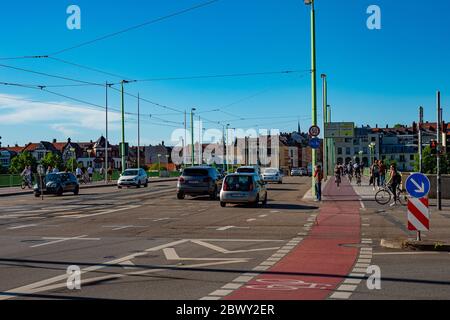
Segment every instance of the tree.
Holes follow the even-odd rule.
[[[33,171],[35,172],[36,171],[37,163],[36,159],[27,151],[26,151],[13,158],[11,161],[10,169],[9,170],[11,174],[18,174],[22,173],[22,172],[26,166],[31,166]]]
[[[63,164],[62,157],[57,154],[51,153],[47,153],[43,159],[41,160],[41,164],[43,165],[45,169],[50,166],[50,167],[55,168],[59,168],[57,169],[62,170]]]
[[[437,174],[437,162],[436,155],[431,154],[431,147],[428,146],[423,149],[422,156],[422,172],[426,174]],[[448,154],[441,155],[441,174],[450,174],[450,158]],[[415,163],[414,167],[417,172],[419,171],[419,156],[418,153],[415,157]]]
[[[76,159],[72,158],[70,158],[66,161],[65,165],[65,169],[67,169],[69,171],[74,171],[76,168],[80,166]]]

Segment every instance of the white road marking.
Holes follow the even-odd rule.
[[[114,213],[122,211],[135,209],[141,207],[141,205],[130,205],[116,209],[103,210],[97,213],[87,214],[81,214],[66,216],[68,215],[62,216],[57,216],[63,218],[77,219],[86,218]]]
[[[341,291],[348,291],[352,292],[352,291],[356,290],[357,286],[355,285],[342,285],[336,290]]]
[[[267,214],[263,214],[258,217],[260,218],[264,218],[268,216]]]
[[[258,219],[253,218],[245,220],[248,222],[252,222],[257,220]]]
[[[27,228],[39,226],[36,224],[30,224],[28,225],[22,225],[8,228],[8,230],[15,230]]]
[[[103,228],[112,228],[112,231],[116,231],[125,229],[134,228],[145,228],[148,226],[137,226],[131,225],[128,225],[124,226],[103,226]]]
[[[98,241],[101,239],[99,238],[87,238],[86,239],[87,235],[82,235],[82,236],[66,238],[48,237],[41,238],[44,240],[56,240],[54,241],[53,241],[45,243],[32,246],[29,248],[35,248],[50,245],[73,240],[93,241]]]
[[[381,256],[384,255],[433,255],[442,254],[439,252],[388,252],[384,253],[374,253],[373,255]]]
[[[209,295],[214,296],[226,296],[230,294],[231,292],[232,294],[232,290],[217,290],[213,292]]]
[[[220,261],[226,261],[245,262],[249,262],[247,261],[251,259],[249,258],[183,258],[179,256],[176,252],[174,248],[166,248],[162,250],[165,256],[168,261]]]
[[[346,279],[344,282],[344,284],[357,285],[359,285],[362,281],[362,279],[354,279],[348,278],[350,279]]]
[[[241,276],[237,277],[237,278],[233,280],[233,282],[242,283],[246,283],[250,281],[255,277],[253,276]]]
[[[230,290],[236,290],[240,288],[241,286],[242,288],[242,284],[236,283],[230,283],[225,285],[221,288],[223,289]]]
[[[191,242],[210,249],[224,254],[245,253],[249,252],[270,251],[277,250],[281,247],[263,248],[254,249],[240,250],[233,250],[231,251],[213,244],[200,240],[190,240]]]
[[[200,299],[201,300],[207,301],[209,300],[214,301],[222,299],[220,298],[222,297],[217,297],[207,296]]]
[[[242,227],[230,226],[226,226],[224,227],[220,227],[215,230],[220,231],[226,231],[232,229],[250,229],[247,227]]]
[[[271,267],[267,266],[263,266],[262,265],[258,266],[252,269],[255,271],[265,271],[269,269]]]
[[[360,204],[362,209],[365,210],[366,209],[365,205],[361,199]]]
[[[336,293],[332,293],[334,294],[329,297],[332,299],[349,299],[352,294],[351,292],[334,292]]]

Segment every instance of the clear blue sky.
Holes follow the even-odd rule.
[[[445,120],[450,120],[450,40],[450,2],[446,0],[423,1],[361,0],[338,1],[332,0],[316,0],[318,74],[327,73],[329,77],[329,102],[333,107],[333,116],[336,121],[354,121],[358,124],[382,125],[400,123],[409,124],[416,119],[418,105],[424,105],[426,120],[435,121],[435,94],[437,89],[442,91]],[[165,77],[310,69],[309,8],[300,0],[223,0],[210,6],[152,25],[56,56],[63,59],[136,79]],[[1,40],[0,57],[47,54],[197,4],[202,0],[148,0],[108,1],[104,0],[44,1],[34,2],[18,0],[5,2],[0,13]],[[310,125],[310,78],[308,74],[292,74],[252,77],[165,81],[126,85],[128,91],[153,101],[182,110],[194,107],[204,111],[231,105],[225,110],[239,117],[250,118],[263,117],[267,119],[230,122],[233,127],[273,127],[285,131],[296,129],[298,118],[304,130]],[[0,86],[0,134],[3,145],[53,139],[66,140],[68,136],[77,141],[95,139],[105,132],[103,111],[85,110],[82,104],[31,89]],[[115,81],[119,79],[48,60],[0,60],[3,64],[96,82]],[[0,81],[48,85],[73,83],[0,67]],[[100,87],[52,88],[55,92],[104,105],[104,89]],[[144,143],[155,143],[169,139],[173,127],[142,122],[142,139]],[[72,32],[66,28],[66,8],[71,4],[80,5],[82,12],[82,30]],[[382,12],[382,31],[369,31],[366,26],[366,8],[372,4],[380,5]],[[176,122],[183,122],[182,116],[143,102],[141,112]],[[111,140],[116,143],[120,136],[118,116],[111,114]],[[130,118],[127,127],[128,141],[136,143],[136,127]],[[221,113],[204,113],[208,119],[224,121],[233,117]],[[119,95],[111,91],[110,102],[112,107],[120,107]],[[127,111],[136,112],[136,99],[126,98]],[[10,99],[34,99],[45,103],[36,104]],[[68,104],[64,109],[48,103]]]

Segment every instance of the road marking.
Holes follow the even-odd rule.
[[[362,279],[355,279],[349,278],[345,280],[344,283],[344,284],[359,285],[362,281]]]
[[[251,259],[249,258],[183,258],[179,256],[176,252],[174,248],[166,248],[162,250],[167,260],[169,261],[173,260],[178,261],[226,261],[245,262],[249,262],[247,261]]]
[[[8,230],[15,230],[27,228],[39,226],[36,224],[30,224],[28,225],[22,225],[8,228]]]
[[[357,286],[355,285],[342,285],[336,290],[341,291],[348,291],[352,292],[356,290]]]
[[[268,216],[267,214],[263,214],[258,217],[260,218],[264,218]]]
[[[232,229],[249,229],[249,227],[243,227],[229,226],[225,226],[223,227],[219,227],[215,230],[218,231],[226,231]],[[213,227],[211,228],[215,228],[217,227]]]
[[[257,220],[258,219],[250,218],[252,219],[247,219],[247,222],[252,222]]]
[[[233,280],[233,282],[243,283],[246,283],[250,281],[255,277],[253,276],[240,276]]]
[[[388,252],[384,253],[374,253],[373,255],[381,256],[384,255],[431,255],[442,254],[439,252]]]
[[[213,301],[222,299],[220,298],[222,297],[217,297],[207,296],[200,299],[201,300],[205,300],[205,301],[209,300]]]
[[[258,266],[252,269],[255,271],[265,271],[269,269],[271,267],[267,266],[263,266],[262,265]]]
[[[232,293],[232,290],[217,290],[212,293],[209,295],[216,296],[223,296],[221,297],[225,296],[230,295],[228,294]]]
[[[351,292],[334,292],[336,293],[332,293],[334,294],[329,297],[332,299],[349,299],[352,294]]]
[[[242,288],[242,284],[236,283],[229,283],[225,285],[221,288],[223,289],[230,290],[236,290],[240,288],[241,286]]]
[[[103,228],[112,228],[112,231],[116,231],[125,229],[134,228],[145,228],[149,226],[140,226],[128,225],[126,226],[103,226]]]
[[[198,245],[203,246],[212,250],[225,254],[246,253],[250,252],[271,251],[277,250],[281,247],[261,248],[256,249],[238,250],[233,250],[231,251],[213,244],[200,240],[191,240],[189,241]]]
[[[365,205],[361,199],[360,204],[362,209],[365,210],[366,209]]]
[[[87,214],[81,214],[66,216],[68,215],[61,216],[57,216],[63,218],[77,219],[86,218],[114,213],[122,211],[135,209],[141,207],[141,205],[128,205],[117,209],[115,209],[101,210],[101,211],[97,213]]]
[[[48,237],[44,237],[41,239],[46,240],[56,240],[45,243],[32,246],[29,248],[35,248],[50,245],[73,240],[93,241],[98,241],[101,239],[99,238],[87,238],[86,239],[87,235],[82,235],[82,236],[66,238]]]

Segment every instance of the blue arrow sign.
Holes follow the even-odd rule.
[[[314,138],[309,141],[309,143],[310,147],[314,149],[319,149],[321,144],[321,143],[319,138]]]
[[[411,175],[410,176],[406,181],[406,189],[407,191],[412,197],[417,198],[421,198],[425,197],[429,194],[431,185],[429,180],[427,176],[421,173],[415,173]]]

